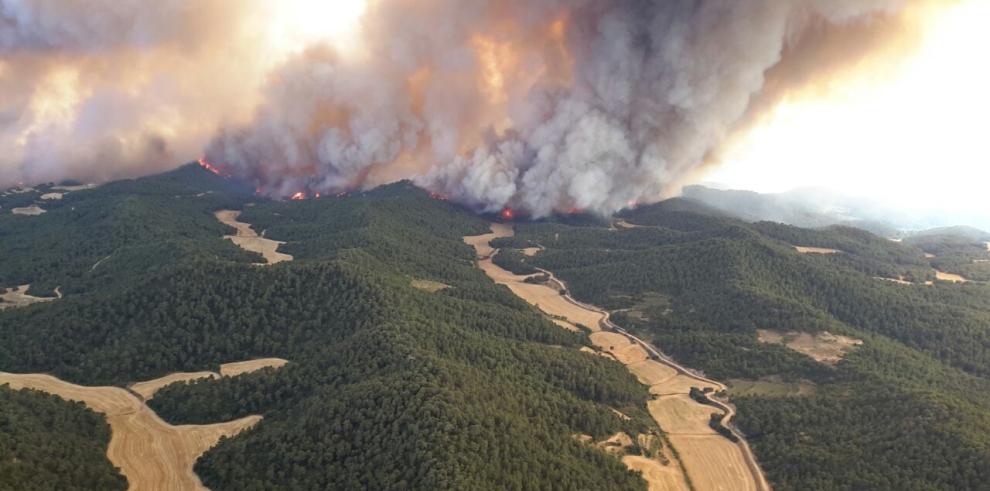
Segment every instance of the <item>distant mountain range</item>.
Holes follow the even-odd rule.
[[[976,214],[952,214],[934,211],[919,212],[899,210],[871,199],[851,196],[819,188],[804,188],[782,193],[764,194],[751,191],[719,189],[702,185],[686,186],[683,191],[683,197],[700,202],[710,207],[734,217],[749,221],[772,221],[812,228],[834,225],[854,226],[889,238],[900,238],[918,231],[964,225],[981,229],[990,229],[990,218]]]

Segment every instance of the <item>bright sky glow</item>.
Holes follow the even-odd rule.
[[[813,96],[792,98],[779,105],[762,123],[729,145],[720,158],[721,165],[704,178],[735,188],[775,193],[804,186],[820,186],[852,194],[872,197],[902,207],[990,213],[990,125],[987,120],[990,113],[990,0],[970,0],[933,12],[923,12],[928,26],[922,48],[894,78],[867,70],[837,84],[815,90]]]

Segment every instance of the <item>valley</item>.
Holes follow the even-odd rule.
[[[627,367],[657,397],[647,403],[648,411],[664,433],[678,458],[660,467],[660,462],[633,456],[622,460],[633,469],[640,469],[652,489],[694,489],[700,491],[723,489],[746,490],[769,490],[769,486],[745,442],[733,443],[712,429],[708,423],[714,414],[722,414],[721,423],[728,426],[735,412],[728,405],[718,402],[717,409],[700,403],[687,396],[692,387],[709,388],[715,391],[725,391],[725,386],[697,375],[670,361],[654,349],[612,323],[607,312],[572,299],[566,292],[566,286],[546,270],[530,275],[517,275],[494,264],[491,257],[499,252],[489,244],[494,239],[512,237],[514,232],[510,224],[493,223],[489,234],[464,237],[465,242],[473,246],[478,256],[477,265],[495,282],[507,286],[514,293],[555,319],[561,317],[569,323],[587,328],[593,344]],[[548,281],[541,283],[526,281],[541,274],[549,275]]]

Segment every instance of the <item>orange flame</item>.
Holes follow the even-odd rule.
[[[209,162],[204,158],[200,158],[197,162],[201,167],[210,172],[216,175],[223,177],[230,177],[220,170],[220,169]]]
[[[296,201],[304,200],[307,198],[306,193],[300,191],[292,195],[290,199]]]
[[[512,220],[515,218],[515,214],[514,210],[508,207],[506,207],[501,211],[500,216],[505,220]]]

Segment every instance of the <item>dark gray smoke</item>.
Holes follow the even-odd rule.
[[[656,200],[675,191],[752,111],[819,71],[795,60],[803,53],[828,53],[830,66],[841,64],[844,54],[818,47],[841,46],[843,28],[876,34],[877,45],[896,29],[901,0],[368,0],[357,42],[348,49],[322,44],[286,51],[266,23],[286,3],[261,0],[167,0],[151,3],[135,0],[0,0],[0,184],[69,177],[102,179],[152,171],[195,157],[205,146],[207,159],[276,196],[362,188],[403,178],[489,212],[511,206],[536,216],[577,208],[606,214],[635,202]]]
[[[574,208],[608,214],[633,202],[660,198],[678,187],[739,120],[764,86],[766,72],[780,63],[783,52],[814,25],[864,23],[897,11],[901,2],[889,0],[703,0],[687,1],[517,0],[491,1],[438,0],[419,2],[381,0],[366,14],[366,54],[344,59],[327,50],[312,50],[279,70],[252,124],[226,129],[209,145],[208,159],[255,178],[274,194],[348,189],[406,176],[453,199],[490,211],[512,206],[537,216]]]

